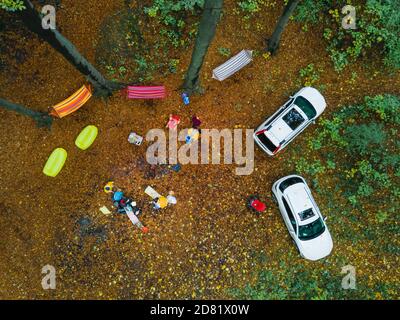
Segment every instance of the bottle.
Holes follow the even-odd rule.
[[[184,92],[183,94],[182,92],[182,98],[185,105],[188,105],[190,102],[189,96]]]

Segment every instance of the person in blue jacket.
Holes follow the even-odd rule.
[[[127,209],[128,210],[133,211],[133,212],[136,216],[140,215],[141,211],[136,205],[136,202],[133,206],[133,200],[124,196],[124,193],[121,191],[117,191],[113,193],[112,198],[114,206],[117,208],[117,212],[121,214],[126,214]]]

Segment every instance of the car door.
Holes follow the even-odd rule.
[[[289,138],[282,143],[282,147],[285,147],[287,145],[303,131],[308,127],[311,122],[309,121],[311,120],[305,120],[304,124],[303,124],[298,128],[294,131],[290,138]]]
[[[284,220],[287,227],[291,236],[295,239],[296,239],[297,225],[294,217],[289,205],[284,197],[282,197],[282,200],[285,210],[284,209],[285,215]]]

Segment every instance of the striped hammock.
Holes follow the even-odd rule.
[[[83,85],[80,89],[68,98],[67,99],[52,107],[51,108],[50,114],[58,118],[62,118],[74,112],[80,108],[89,100],[92,95],[91,91],[89,86]]]
[[[229,77],[241,69],[252,61],[252,51],[250,50],[243,50],[231,58],[223,64],[213,70],[213,73],[212,78],[216,79],[217,80],[222,81]]]
[[[128,86],[126,89],[127,98],[130,99],[162,99],[166,97],[166,91],[165,86]]]

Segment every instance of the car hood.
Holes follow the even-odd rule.
[[[299,239],[299,244],[301,248],[301,252],[304,257],[305,258],[313,261],[321,259],[329,255],[333,248],[333,242],[330,233],[326,227],[325,230],[321,235],[314,239],[305,241]]]
[[[301,90],[299,95],[300,95],[307,99],[313,106],[316,109],[317,113],[316,117],[317,117],[323,112],[326,107],[326,101],[324,97],[322,95],[317,89],[310,87],[306,87]]]

